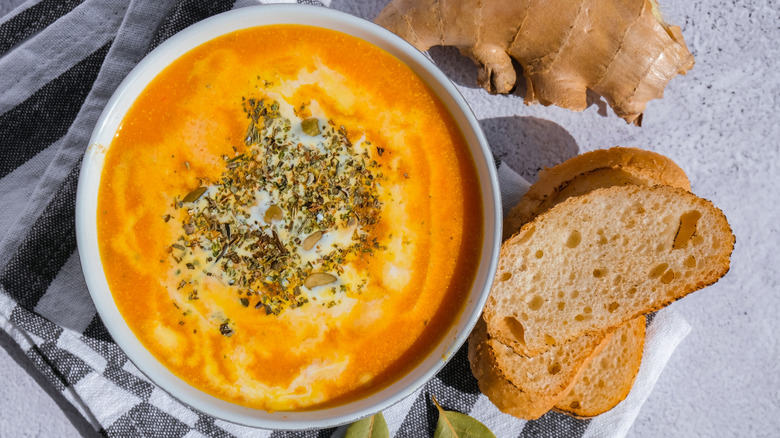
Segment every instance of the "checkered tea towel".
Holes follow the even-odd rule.
[[[327,437],[343,435],[345,428],[300,432],[270,431],[235,425],[203,414],[173,399],[141,374],[114,343],[96,313],[82,276],[75,238],[74,205],[80,162],[100,112],[120,82],[143,56],[167,38],[195,22],[224,11],[257,3],[249,0],[172,0],[150,1],[81,0],[31,0],[0,20],[0,233],[0,324],[55,388],[62,393],[100,433],[109,436],[197,437]],[[431,437],[437,416],[430,399],[433,394],[446,409],[459,411],[478,418],[500,437],[549,437],[622,436],[628,430],[676,346],[690,330],[686,322],[669,309],[659,312],[649,326],[642,366],[630,396],[616,408],[592,420],[579,420],[553,412],[528,423],[501,413],[480,393],[468,365],[464,346],[435,378],[409,397],[384,412],[393,437]],[[504,164],[497,161],[505,211],[518,200],[529,184]]]

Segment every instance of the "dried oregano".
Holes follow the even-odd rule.
[[[332,287],[331,293],[344,292],[363,285],[337,284],[345,263],[354,258],[366,256],[383,247],[369,237],[371,227],[379,221],[382,207],[378,192],[380,183],[384,177],[373,154],[383,154],[384,148],[356,147],[349,138],[346,127],[312,117],[300,121],[303,134],[316,138],[317,148],[307,145],[294,134],[293,121],[281,115],[279,102],[269,99],[244,99],[244,108],[248,122],[243,148],[232,157],[223,156],[224,171],[216,181],[200,177],[198,186],[173,202],[172,207],[185,213],[168,212],[163,218],[166,222],[172,217],[181,217],[181,234],[169,247],[172,259],[183,267],[175,271],[181,278],[180,288],[192,300],[198,298],[195,289],[204,276],[215,277],[236,290],[238,300],[243,307],[263,310],[263,314],[278,314],[286,308],[301,307],[310,301],[306,291],[316,287]],[[319,254],[314,262],[304,262],[301,251],[313,251],[326,233],[340,230],[354,230],[349,246],[331,245],[327,254]],[[271,201],[261,218],[251,212],[258,207],[258,193],[264,193]],[[337,297],[319,301],[329,307],[338,303]],[[233,333],[231,328],[224,324],[220,331],[227,336]]]

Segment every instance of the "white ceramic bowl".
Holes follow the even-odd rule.
[[[478,318],[486,300],[496,269],[501,232],[499,191],[495,169],[487,143],[475,117],[461,95],[441,71],[427,58],[399,37],[372,23],[350,15],[319,7],[296,5],[264,5],[237,10],[218,15],[195,24],[166,41],[144,58],[131,72],[118,88],[104,110],[95,128],[83,161],[78,187],[76,211],[77,241],[84,274],[91,296],[104,323],[113,338],[138,368],[155,383],[179,400],[207,414],[239,424],[271,429],[305,429],[327,427],[348,423],[382,410],[408,396],[434,376],[463,344]],[[97,202],[104,157],[126,112],[148,83],[172,62],[191,49],[219,36],[239,29],[272,24],[295,24],[310,25],[340,31],[367,41],[385,50],[405,63],[429,84],[445,104],[461,128],[476,165],[484,208],[483,217],[485,230],[479,269],[464,310],[449,332],[420,365],[395,383],[365,398],[340,406],[319,410],[299,412],[269,412],[244,407],[218,399],[191,386],[163,366],[138,340],[121,315],[113,299],[102,267],[97,238]]]

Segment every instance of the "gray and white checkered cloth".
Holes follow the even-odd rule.
[[[202,414],[169,396],[140,373],[110,337],[93,306],[82,275],[76,243],[74,214],[75,196],[81,158],[103,107],[124,77],[143,56],[167,38],[195,22],[224,11],[257,3],[250,0],[175,0],[122,2],[114,0],[30,0],[0,21],[0,239],[0,324],[57,390],[63,394],[100,433],[109,436],[329,437],[343,435],[344,428],[299,432],[270,431],[239,426]],[[644,360],[631,395],[614,409],[592,420],[579,420],[553,412],[528,423],[501,413],[480,392],[468,366],[465,347],[454,356],[448,365],[419,391],[384,412],[393,437],[431,436],[437,416],[429,395],[434,395],[446,409],[463,412],[479,419],[501,437],[624,436],[675,348],[691,328],[669,308],[657,314],[648,328]],[[504,164],[497,161],[505,210],[518,200],[529,184]]]

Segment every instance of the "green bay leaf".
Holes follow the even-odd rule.
[[[467,415],[453,411],[447,411],[442,408],[434,397],[432,397],[434,403],[439,413],[439,419],[434,434],[434,438],[496,438],[494,434],[483,424],[477,420]]]
[[[372,416],[360,420],[350,425],[346,431],[344,438],[389,438],[389,430],[382,413],[380,412]]]

